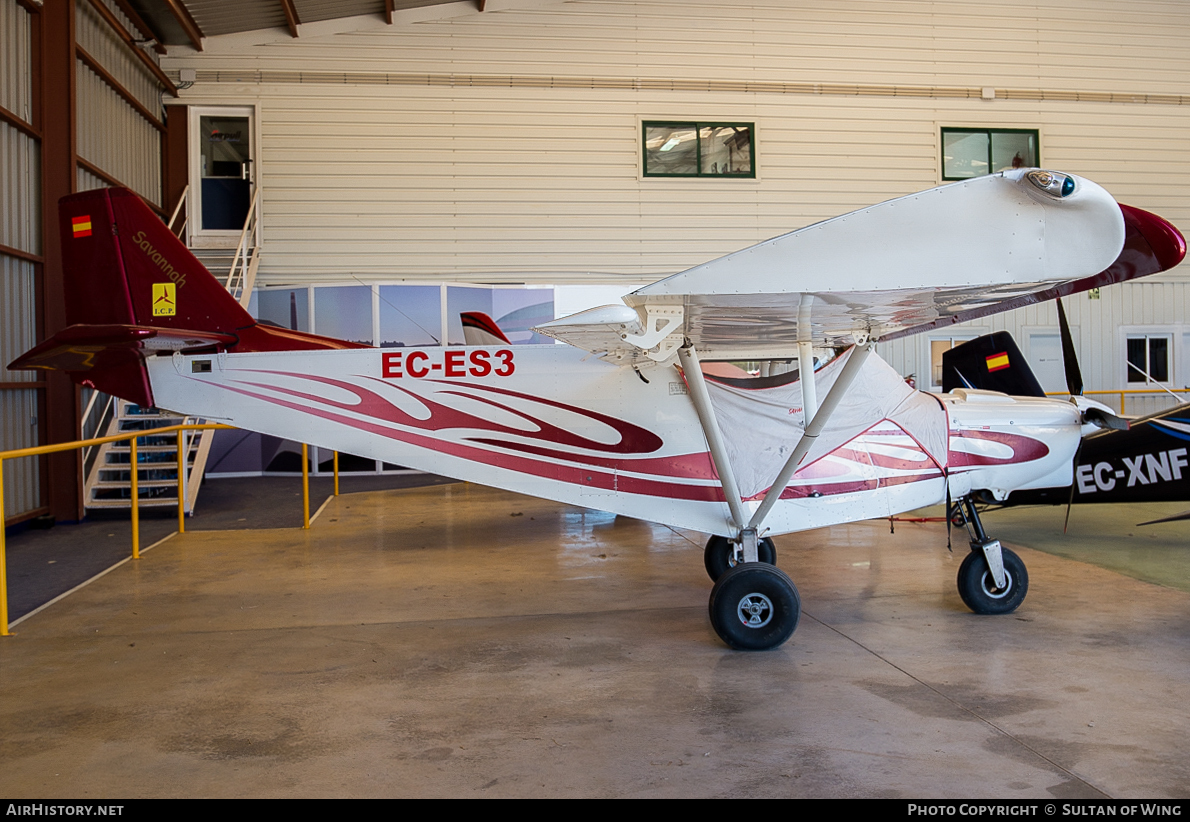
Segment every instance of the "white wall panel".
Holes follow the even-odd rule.
[[[33,263],[0,253],[0,287],[3,299],[0,303],[0,376],[0,382],[32,382],[41,378],[37,372],[27,371],[10,371],[5,366],[14,359],[36,345],[36,291],[35,268]]]
[[[33,254],[40,254],[40,147],[37,141],[6,123],[0,122],[0,201],[3,205],[0,211],[0,243]]]
[[[36,389],[0,389],[0,451],[38,446],[36,421]],[[38,459],[33,456],[19,459],[4,461],[4,493],[3,504],[6,518],[40,507]]]
[[[109,187],[109,183],[80,166],[77,170],[76,177],[76,191],[81,192]]]
[[[40,254],[40,147],[37,141],[6,123],[0,123],[0,244],[33,254]],[[34,263],[0,253],[0,382],[13,383],[36,382],[38,374],[6,369],[7,363],[36,344],[36,271]],[[12,0],[0,0],[0,106],[29,123],[32,118],[32,75],[29,13]],[[37,445],[37,388],[0,388],[0,451]],[[41,506],[37,458],[5,461],[3,507],[6,516],[17,515]]]
[[[76,40],[79,46],[89,54],[146,108],[160,118],[161,114],[160,86],[157,80],[111,27],[104,21],[87,0],[76,3]],[[114,2],[104,3],[135,41],[143,37]],[[144,52],[154,60],[158,56],[151,48]]]
[[[29,13],[13,0],[0,0],[0,105],[30,123],[31,117],[30,28]]]
[[[148,201],[161,206],[161,134],[107,84],[80,61],[76,61],[77,103],[77,148],[79,155],[134,190]]]

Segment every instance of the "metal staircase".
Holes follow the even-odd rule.
[[[177,506],[178,439],[176,433],[153,436],[153,428],[196,422],[196,418],[185,418],[152,408],[147,409],[126,401],[118,400],[113,403],[114,413],[104,436],[144,431],[146,435],[137,437],[138,465],[138,501],[141,506]],[[86,507],[90,509],[115,508],[128,509],[131,497],[131,449],[129,441],[105,444],[85,458],[86,482]],[[195,469],[204,464],[210,448],[211,437],[200,436],[211,432],[183,433],[186,473],[184,487],[186,512],[192,512],[203,472]]]
[[[154,408],[146,408],[102,394],[92,394],[81,424],[85,436],[103,437],[143,430],[147,434],[137,438],[138,503],[142,506],[177,506],[177,434],[152,435],[152,429],[173,425],[204,422],[198,418],[184,417]],[[87,509],[129,508],[131,499],[131,450],[128,442],[104,444],[84,451],[84,498]],[[242,306],[247,307],[252,291],[261,250],[257,244],[256,208],[258,193],[255,189],[237,248],[190,248],[191,252],[221,281]],[[185,453],[184,508],[188,515],[193,512],[215,431],[184,432],[182,448]],[[178,229],[173,228],[188,193],[184,190],[168,226],[186,242],[188,235],[185,218]]]

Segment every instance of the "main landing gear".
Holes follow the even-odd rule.
[[[758,531],[859,372],[871,349],[865,334],[852,351],[820,407],[817,401],[814,379],[803,379],[803,415],[808,425],[754,511],[746,511],[703,376],[697,352],[687,338],[676,353],[718,477],[730,515],[728,521],[737,536],[735,542],[716,536],[708,542],[704,558],[707,572],[715,582],[709,602],[710,620],[718,636],[733,649],[764,650],[779,646],[791,636],[800,618],[800,599],[795,584],[775,566],[775,549],[771,540],[758,538]],[[808,340],[798,342],[799,362],[803,374],[812,374],[812,343]],[[669,356],[658,348],[657,362]],[[809,321],[808,307],[805,322]]]
[[[800,598],[796,587],[790,578],[776,566],[762,562],[739,563],[725,572],[715,583],[709,600],[709,616],[714,629],[721,639],[734,650],[767,650],[783,644],[796,629],[800,616]]]
[[[707,542],[704,552],[704,564],[710,579],[714,582],[729,570],[741,563],[743,549],[740,543],[731,541],[726,537],[714,535]],[[771,538],[766,537],[758,540],[758,562],[776,565],[776,555],[775,546]]]
[[[734,542],[725,537],[712,536],[707,544],[704,558],[707,572],[715,582],[709,601],[709,615],[712,626],[720,638],[734,650],[767,650],[781,645],[793,634],[800,618],[800,598],[796,586],[786,574],[775,566],[776,557],[775,546],[770,538],[756,539],[754,531]],[[748,535],[756,542],[756,558],[752,561],[744,561],[748,552],[743,544]]]
[[[958,516],[970,526],[975,537],[970,541],[971,551],[960,565],[957,581],[959,594],[965,604],[976,614],[1006,614],[1015,611],[1024,600],[1028,589],[1028,574],[1023,561],[1012,551],[1002,547],[999,541],[988,539],[971,496],[956,502],[949,514],[953,523]]]

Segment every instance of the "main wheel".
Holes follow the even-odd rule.
[[[1028,576],[1024,563],[1015,553],[1003,547],[1001,550],[1006,583],[1004,588],[997,588],[982,551],[972,551],[963,561],[958,572],[958,589],[963,602],[976,614],[1004,614],[1014,612],[1024,600],[1028,590]]]
[[[734,544],[724,536],[711,536],[706,545],[704,553],[704,562],[708,575],[712,581],[716,581],[727,571],[737,565],[734,556]],[[772,565],[776,565],[776,557],[775,546],[771,538],[766,537],[759,540],[758,545],[758,558],[760,562]]]
[[[780,646],[790,637],[796,628],[800,617],[800,598],[795,585],[787,575],[773,565],[758,562],[740,564],[726,571],[715,584],[710,595],[709,612],[712,626],[721,639],[734,650],[766,650]]]

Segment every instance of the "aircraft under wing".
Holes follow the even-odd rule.
[[[1138,209],[1120,205],[1099,185],[1078,176],[1038,170],[1016,170],[946,185],[889,201],[803,228],[658,281],[624,297],[625,305],[598,308],[540,326],[537,331],[617,362],[665,362],[687,340],[707,359],[761,359],[788,356],[801,343],[837,347],[867,340],[885,340],[1164,270],[1184,256],[1184,240],[1163,221]]]

